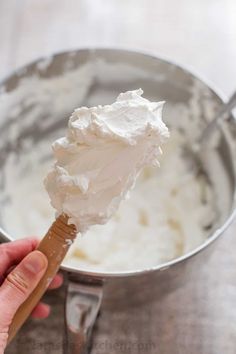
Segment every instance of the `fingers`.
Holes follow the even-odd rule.
[[[60,287],[62,285],[63,281],[63,276],[61,274],[57,274],[49,285],[48,289],[56,289]]]
[[[38,240],[35,238],[29,238],[27,239],[19,240],[2,244],[1,246],[0,244],[0,276],[4,276],[4,275],[9,268],[13,265],[18,264],[27,254],[31,252],[36,248],[38,244]]]
[[[2,306],[1,312],[0,333],[8,332],[8,328],[17,310],[20,306],[28,297],[37,285],[40,280],[45,272],[47,267],[48,262],[46,256],[42,253],[38,251],[33,251],[24,258],[19,265],[15,267],[13,271],[9,274],[3,283],[0,289],[0,303]]]
[[[4,354],[7,343],[8,335],[7,333],[0,333],[0,354]]]
[[[34,318],[40,319],[44,319],[48,317],[51,311],[50,306],[44,303],[39,303],[32,312],[31,315]],[[57,274],[52,281],[49,286],[48,289],[56,289],[60,287],[62,285],[63,281],[63,277],[61,274]]]
[[[31,315],[34,318],[43,319],[48,317],[50,313],[50,306],[46,304],[42,303],[39,303],[32,312]]]

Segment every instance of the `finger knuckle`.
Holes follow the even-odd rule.
[[[7,275],[6,281],[7,281],[9,286],[10,286],[15,290],[20,293],[24,295],[28,292],[29,286],[27,281],[21,273],[14,271]]]

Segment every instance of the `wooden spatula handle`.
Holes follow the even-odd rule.
[[[10,326],[9,332],[8,343],[9,343],[26,320],[29,316],[34,308],[36,306],[47,289],[48,285],[56,274],[70,246],[75,238],[77,233],[76,229],[74,225],[67,225],[68,217],[65,215],[60,215],[55,221],[50,228],[45,236],[40,243],[37,249],[46,255],[48,262],[48,267],[43,277],[38,285],[31,294],[29,298],[23,303],[16,313]]]

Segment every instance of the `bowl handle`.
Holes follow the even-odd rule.
[[[65,329],[64,354],[85,354],[89,353],[91,341],[90,340],[93,327],[100,309],[103,293],[103,284],[101,283],[96,284],[77,282],[70,279],[69,280],[65,304]]]

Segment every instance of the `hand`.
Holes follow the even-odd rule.
[[[48,261],[45,255],[34,249],[37,247],[38,243],[37,239],[29,238],[0,245],[0,354],[2,354],[6,346],[8,334],[8,330],[12,320],[16,312],[20,306],[28,297],[37,285],[44,274],[47,268]],[[38,318],[47,318],[50,312],[50,307],[43,303],[39,303],[33,311],[31,316]],[[48,288],[53,289],[57,288],[62,284],[63,280],[61,276],[57,275],[52,281]]]

